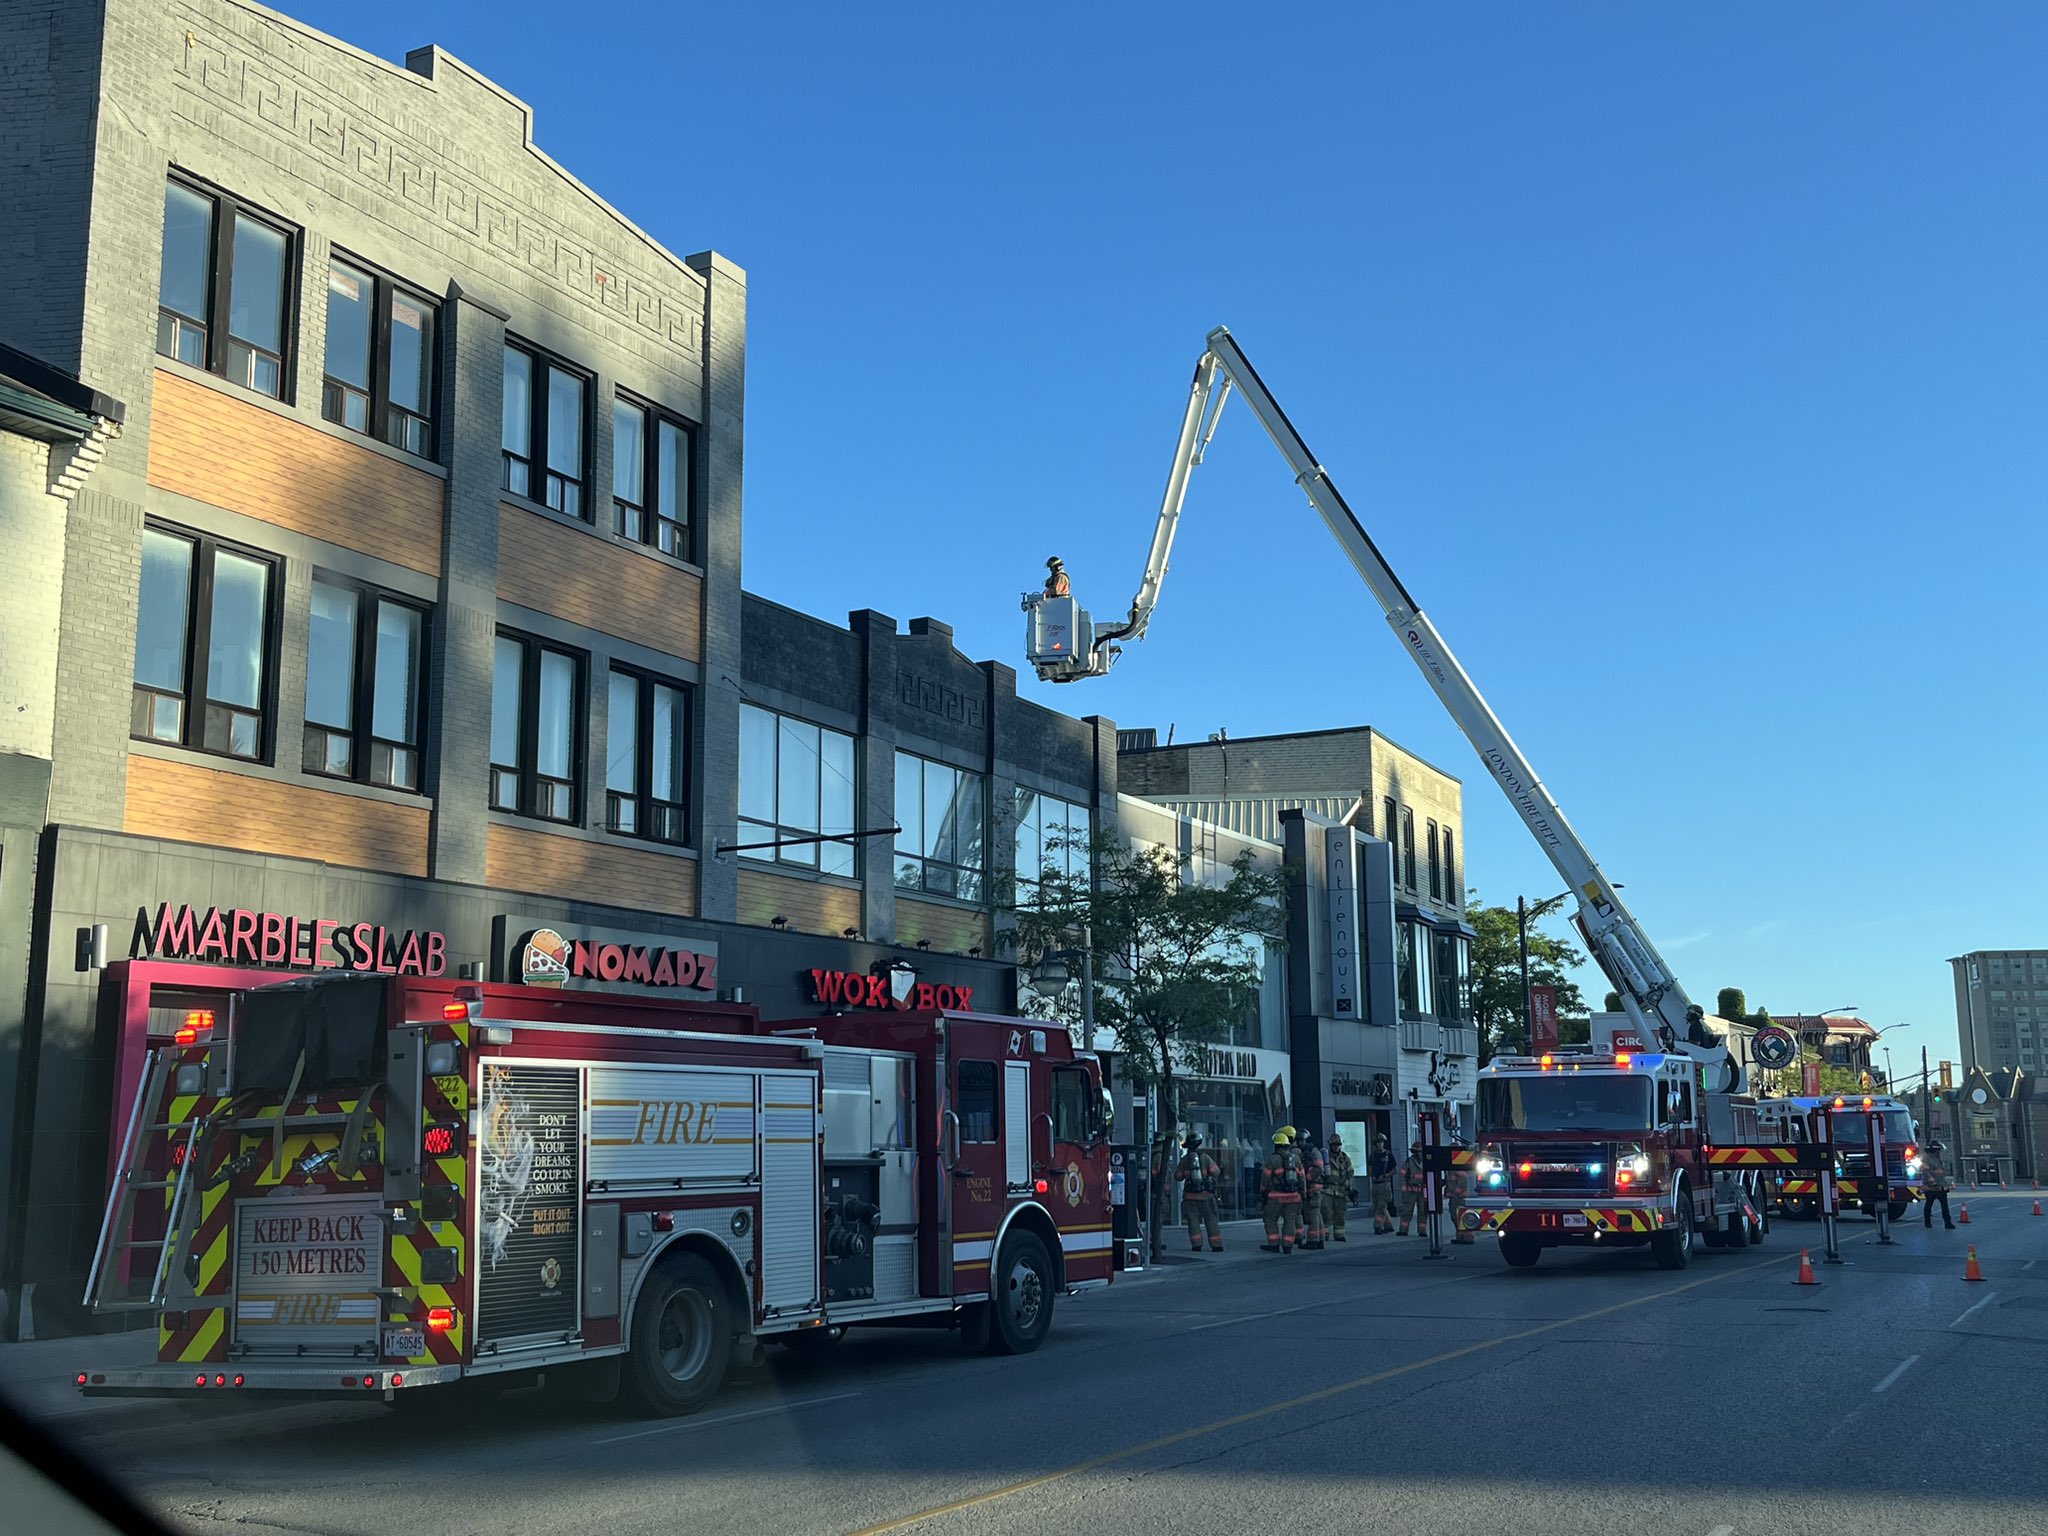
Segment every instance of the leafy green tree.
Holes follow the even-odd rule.
[[[1734,1021],[1744,1020],[1748,1012],[1746,996],[1742,988],[1724,987],[1718,991],[1715,1011],[1718,1016]]]
[[[1476,931],[1471,950],[1472,999],[1482,1064],[1494,1055],[1524,1051],[1528,1046],[1519,955],[1517,912],[1512,908],[1481,905],[1476,889],[1467,888],[1466,922]],[[1566,898],[1560,897],[1528,908],[1529,982],[1556,987],[1561,1041],[1567,1020],[1586,1016],[1586,1002],[1569,972],[1587,960],[1573,945],[1538,930],[1536,921],[1555,912]]]
[[[1624,1011],[1621,995],[1616,991],[1611,990],[1605,993],[1603,1001],[1603,1011],[1613,1013]]]
[[[1110,828],[1092,838],[1093,876],[1063,873],[1048,862],[1034,895],[1017,908],[1014,931],[1006,936],[1022,964],[1030,965],[1050,950],[1073,949],[1088,934],[1098,983],[1094,1000],[1094,1023],[1112,1034],[1135,1076],[1158,1087],[1154,1162],[1169,1168],[1174,1136],[1176,1070],[1189,1067],[1257,1005],[1266,932],[1284,928],[1285,876],[1258,868],[1248,851],[1239,855],[1221,883],[1190,883],[1178,854],[1154,845],[1136,845]],[[1164,1258],[1165,1177],[1151,1179],[1150,1242],[1155,1262]],[[1078,987],[1069,986],[1043,1002],[1050,1016],[1078,1024],[1082,1006]]]

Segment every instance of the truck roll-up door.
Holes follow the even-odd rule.
[[[1030,1147],[1031,1123],[1030,1066],[1028,1062],[1007,1062],[1005,1066],[1005,1091],[1004,1118],[1006,1153],[1006,1183],[1013,1189],[1028,1187],[1032,1178]]]
[[[761,1284],[763,1310],[770,1315],[814,1310],[818,1304],[820,1211],[818,1078],[808,1074],[763,1073],[760,1080],[762,1141]]]

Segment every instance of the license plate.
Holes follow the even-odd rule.
[[[383,1353],[388,1357],[410,1359],[426,1353],[424,1329],[409,1328],[405,1329],[385,1329],[383,1336]]]
[[[1588,1224],[1586,1216],[1580,1213],[1567,1213],[1562,1216],[1562,1226],[1566,1228],[1585,1228]]]

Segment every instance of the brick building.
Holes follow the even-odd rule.
[[[1114,807],[1114,729],[1018,701],[1012,669],[960,656],[945,624],[859,612],[842,628],[742,594],[740,565],[747,287],[743,270],[710,250],[678,258],[537,148],[528,107],[436,46],[391,64],[242,0],[46,0],[6,6],[10,84],[0,106],[0,339],[127,405],[89,481],[7,505],[17,599],[0,606],[0,679],[33,737],[0,788],[0,955],[25,954],[26,969],[0,966],[0,1281],[11,1333],[73,1327],[115,1138],[148,1039],[226,985],[326,968],[415,970],[743,997],[784,1015],[832,1006],[812,978],[898,965],[1008,1007],[1013,969],[997,959],[995,897],[1047,819]],[[549,969],[576,939],[670,948],[693,959],[638,983]],[[6,469],[47,476],[2,429]]]

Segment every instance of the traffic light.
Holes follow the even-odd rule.
[[[1939,1065],[1939,1085],[1943,1090],[1951,1089],[1955,1086],[1954,1081],[1954,1063],[1944,1059]]]
[[[1860,1087],[1864,1090],[1870,1090],[1872,1086],[1872,1080],[1871,1073],[1867,1070],[1863,1070],[1860,1074]]]

